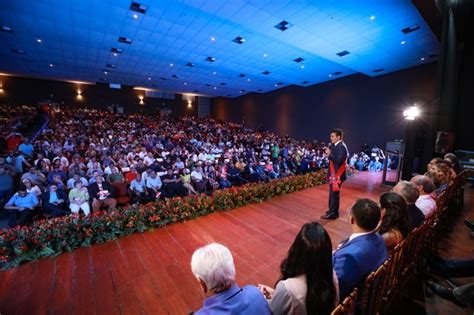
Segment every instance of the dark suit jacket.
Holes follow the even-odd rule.
[[[57,193],[58,200],[59,199],[63,199],[64,201],[64,203],[60,206],[63,207],[67,207],[64,205],[67,205],[68,201],[68,197],[65,192],[61,189],[58,188],[56,193]],[[43,206],[47,204],[49,204],[50,196],[50,191],[47,191],[42,194],[42,200]]]
[[[98,194],[98,193],[100,190],[97,183],[95,181],[94,183],[89,185],[88,188],[91,200],[92,202],[93,198],[99,199]],[[107,181],[103,181],[102,184],[103,190],[108,190],[110,194],[109,197],[109,198],[113,197],[111,198],[115,197],[114,193],[114,189]]]
[[[423,223],[425,218],[424,215],[420,209],[414,204],[410,205],[408,205],[407,210],[408,214],[408,218],[410,231],[418,227]]]
[[[342,298],[349,294],[356,285],[372,272],[376,270],[388,257],[386,246],[382,237],[376,232],[357,237],[351,241],[346,243],[340,248],[335,251],[333,255],[333,267],[339,281],[340,296],[342,301]]]
[[[341,142],[336,145],[335,145],[331,143],[329,147],[331,151],[331,153],[328,157],[330,161],[333,161],[335,168],[336,173],[344,161],[346,161],[348,156],[348,151],[346,146],[344,142],[342,140]],[[345,181],[346,179],[346,174],[345,169],[341,176],[341,181]],[[330,172],[328,168],[328,177],[330,176]]]

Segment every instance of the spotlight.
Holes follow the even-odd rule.
[[[138,15],[136,14],[134,14],[133,17],[134,19],[138,19]]]
[[[139,95],[139,101],[140,99],[139,103],[140,105],[144,105],[144,96],[143,95]]]
[[[190,100],[187,101],[187,106],[188,108],[192,108],[192,101]]]
[[[264,55],[263,53],[263,57],[267,57],[267,56],[266,52]]]
[[[42,39],[38,38],[36,39],[37,43],[42,43]]]
[[[406,41],[401,41],[400,44],[404,45],[405,43],[406,45]]]
[[[370,20],[375,20],[375,16],[373,14],[370,18]]]
[[[410,107],[407,109],[403,111],[403,116],[404,116],[406,120],[414,120],[418,117],[420,116],[420,112],[419,108],[415,105]]]
[[[211,41],[215,42],[214,41],[216,40],[215,37],[211,37]]]

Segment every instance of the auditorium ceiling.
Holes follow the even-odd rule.
[[[439,52],[439,42],[412,2],[407,0],[270,1],[266,0],[187,0],[183,1],[147,0],[133,1],[115,0],[12,0],[2,2],[0,9],[0,72],[38,78],[121,84],[174,92],[233,97],[252,92],[263,93],[290,85],[308,86],[358,73],[373,77],[435,61]]]

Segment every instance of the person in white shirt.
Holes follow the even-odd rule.
[[[432,193],[435,189],[435,185],[430,177],[422,175],[415,175],[411,180],[412,183],[416,185],[420,193],[418,198],[415,204],[423,213],[426,218],[433,213],[436,209],[436,200],[432,197]]]
[[[135,179],[131,181],[130,188],[130,189],[132,193],[132,197],[135,203],[146,203],[146,202],[150,201],[150,194],[149,194],[147,189],[145,180],[142,177],[140,173],[137,173]]]
[[[149,192],[153,199],[157,199],[159,198],[161,194],[160,190],[162,186],[162,182],[159,176],[157,176],[156,172],[152,170],[149,175],[146,179],[146,186]]]
[[[147,155],[148,156],[145,156],[143,160],[145,165],[148,167],[151,165],[152,165],[155,160],[155,159],[152,152],[148,152]]]
[[[89,183],[88,182],[85,178],[80,176],[81,175],[77,174],[78,173],[74,174],[72,178],[68,179],[67,184],[67,189],[73,189],[74,187],[74,182],[77,181],[81,181],[83,187],[87,187]]]

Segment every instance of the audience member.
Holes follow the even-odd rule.
[[[191,268],[202,290],[207,297],[204,301],[202,308],[195,312],[196,315],[205,314],[211,314],[216,315],[223,314],[247,315],[262,314],[271,314],[268,304],[256,286],[248,285],[241,288],[236,284],[235,279],[236,272],[232,255],[230,251],[224,246],[220,244],[212,243],[196,250],[192,256],[191,263]]]
[[[35,194],[27,193],[26,187],[24,185],[20,185],[18,192],[14,194],[11,198],[6,204],[4,208],[10,212],[8,226],[13,227],[17,225],[26,225],[31,222],[31,218],[33,211],[39,204],[39,202]]]
[[[404,198],[407,205],[407,209],[409,225],[410,231],[420,226],[423,222],[425,218],[422,211],[416,206],[416,202],[420,194],[416,185],[410,182],[406,181],[401,181],[393,188],[393,192],[397,193]]]
[[[342,299],[352,291],[353,287],[359,284],[372,272],[376,270],[388,257],[385,243],[383,239],[375,230],[380,220],[381,214],[380,208],[374,201],[367,199],[358,199],[351,208],[349,214],[349,218],[352,229],[352,233],[348,239],[342,242],[333,254],[333,267],[338,277],[340,297]]]
[[[415,204],[423,213],[426,218],[432,214],[435,210],[437,205],[435,200],[432,195],[433,191],[435,190],[435,186],[431,178],[427,176],[421,175],[416,175],[409,181],[417,186],[419,192],[419,196]]]
[[[405,238],[406,238],[409,232],[409,223],[406,203],[402,196],[393,192],[385,192],[380,197],[381,217],[382,217],[378,231],[384,240],[388,251],[390,253],[394,247],[400,243]]]
[[[312,222],[304,225],[299,232],[289,250],[287,256],[282,262],[280,268],[280,277],[274,288],[263,285],[258,286],[267,299],[273,315],[282,314],[293,314],[297,315],[316,314],[330,314],[339,301],[339,290],[337,278],[332,267],[332,246],[330,237],[322,225],[316,222]]]

